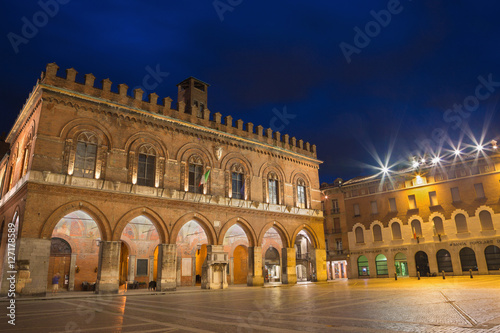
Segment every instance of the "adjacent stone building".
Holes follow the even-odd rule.
[[[469,148],[449,154],[446,159],[416,159],[411,167],[395,172],[385,170],[374,176],[355,178],[345,182],[339,178],[334,184],[322,184],[325,218],[325,238],[327,242],[327,263],[329,279],[343,277],[357,278],[362,277],[424,276],[441,274],[452,275],[477,274],[500,274],[500,162],[496,142],[492,142],[483,147]]]
[[[113,293],[127,286],[131,288],[155,281],[159,290],[173,289],[178,286],[200,284],[208,288],[223,288],[229,283],[246,283],[252,287],[268,282],[297,283],[296,250],[306,240],[307,257],[299,256],[312,280],[326,280],[325,250],[316,147],[288,135],[210,112],[207,106],[208,84],[191,77],[178,84],[178,101],[175,109],[169,96],[158,103],[158,95],[150,92],[145,101],[142,89],[135,89],[129,97],[127,84],[119,84],[115,90],[107,78],[98,87],[92,74],[86,74],[81,83],[75,69],[67,69],[65,77],[57,76],[58,66],[53,63],[48,65],[26,102],[6,139],[10,149],[0,162],[0,213],[1,233],[0,254],[4,259],[1,274],[1,293],[5,294],[8,288],[6,280],[10,268],[8,257],[14,257],[18,292],[22,294],[45,294],[55,272],[62,275],[61,286],[69,290],[94,289],[101,293]],[[13,234],[16,240],[15,246],[7,241]]]

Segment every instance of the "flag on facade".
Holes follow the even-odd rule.
[[[207,183],[209,177],[210,171],[211,170],[207,170],[204,175],[202,175],[199,185],[200,186]]]

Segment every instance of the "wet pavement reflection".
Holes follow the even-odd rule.
[[[478,276],[473,279],[461,277],[443,279],[427,278],[420,280],[409,278],[402,279],[340,280],[324,283],[258,287],[234,286],[224,290],[180,289],[176,292],[158,293],[154,294],[137,292],[111,296],[71,293],[40,299],[18,298],[16,304],[16,326],[9,325],[4,315],[0,327],[0,332],[258,332],[455,332],[500,332],[500,276]],[[0,306],[5,309],[8,304],[3,298]]]

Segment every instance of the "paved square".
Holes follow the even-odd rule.
[[[268,287],[232,287],[226,290],[211,291],[180,288],[177,292],[150,295],[145,292],[125,295],[105,296],[77,293],[47,297],[43,299],[18,299],[16,303],[16,327],[8,325],[4,315],[0,327],[0,331],[5,332],[236,332],[465,332],[500,332],[500,276],[477,276],[472,279],[464,277],[442,279],[437,277],[418,280],[413,278],[399,279],[346,280],[326,283]],[[5,309],[7,305],[4,299],[0,306]]]

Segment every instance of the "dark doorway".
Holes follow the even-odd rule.
[[[51,245],[49,261],[49,270],[47,282],[47,289],[51,288],[52,284],[52,277],[57,273],[59,273],[61,277],[59,281],[59,289],[68,289],[69,276],[70,272],[70,263],[72,250],[68,242],[63,239],[54,237],[51,240]]]
[[[475,253],[471,248],[466,247],[461,249],[459,253],[462,269],[463,272],[471,270],[476,271],[478,270],[477,265],[477,263]]]
[[[451,258],[450,254],[447,250],[443,249],[442,249],[437,252],[436,256],[438,265],[438,268],[439,272],[453,272],[453,270]]]
[[[426,253],[422,251],[418,251],[415,255],[416,270],[420,273],[420,276],[428,276],[430,275],[430,271],[429,266],[428,257]]]

